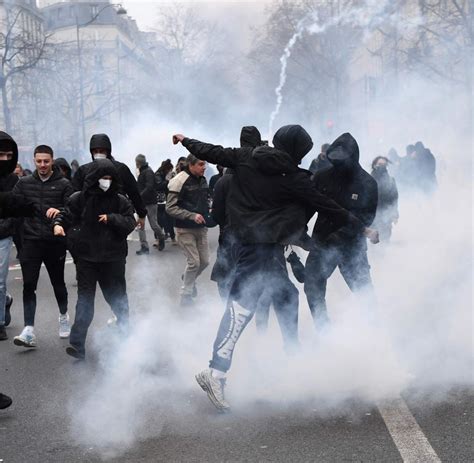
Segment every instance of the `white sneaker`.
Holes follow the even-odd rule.
[[[209,399],[212,403],[219,411],[224,412],[230,411],[230,406],[226,401],[224,397],[224,389],[226,380],[212,377],[211,370],[207,369],[200,373],[195,376],[196,380],[201,388],[206,392]]]
[[[59,337],[63,339],[67,338],[71,335],[70,334],[71,329],[69,321],[69,316],[66,312],[66,314],[62,315],[59,316]]]
[[[28,348],[33,348],[37,346],[36,337],[32,326],[26,326],[23,330],[21,334],[18,336],[14,337],[14,344],[18,346],[22,346]]]

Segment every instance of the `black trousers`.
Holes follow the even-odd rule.
[[[305,283],[304,288],[312,315],[316,324],[323,324],[328,321],[326,301],[325,297],[326,293],[327,281],[338,266],[342,276],[352,292],[356,292],[363,289],[372,289],[372,283],[370,273],[370,266],[368,262],[366,246],[357,243],[353,245],[329,246],[318,245],[308,256],[305,267]]]
[[[116,316],[119,327],[126,330],[128,323],[129,311],[128,300],[126,291],[125,268],[125,260],[114,262],[103,262],[101,263],[86,261],[78,257],[76,264],[78,289],[78,297],[76,308],[75,320],[71,330],[70,339],[70,344],[81,352],[85,353],[85,343],[89,326],[92,322],[94,315],[94,306],[96,287],[98,283],[107,302]]]
[[[169,234],[172,239],[175,239],[174,222],[173,218],[168,215],[166,211],[166,204],[158,204],[157,212],[157,216],[158,224],[161,226],[165,233]]]
[[[33,240],[24,240],[20,256],[20,261],[23,278],[23,293],[24,321],[25,325],[34,326],[35,316],[37,303],[36,296],[36,292],[38,280],[42,263],[44,263],[50,279],[59,308],[61,314],[67,314],[68,299],[68,295],[64,279],[64,273],[66,253],[66,243],[64,242]]]
[[[287,280],[292,285],[288,278],[286,267],[276,266],[275,262],[284,262],[284,246],[277,244],[241,244],[237,243],[232,246],[233,257],[235,264],[235,271],[230,290],[227,306],[220,324],[213,348],[213,356],[209,366],[224,372],[230,369],[235,345],[243,331],[252,318],[258,306],[258,302],[267,288],[276,286],[285,281],[285,286],[288,290]],[[294,293],[290,290],[291,296],[288,294],[279,300],[277,305],[280,313],[279,320],[281,328],[285,338],[297,344],[298,303],[298,299],[293,297]]]

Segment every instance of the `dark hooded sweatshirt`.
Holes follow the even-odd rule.
[[[140,218],[144,218],[146,216],[147,212],[137,186],[137,182],[127,165],[116,160],[112,156],[112,146],[109,137],[105,134],[96,134],[91,137],[90,146],[91,155],[94,148],[102,148],[107,150],[107,157],[113,164],[117,170],[121,186],[120,187],[120,192],[128,197],[132,203],[135,210]],[[84,182],[89,170],[95,161],[80,166],[74,176],[72,181],[74,190],[80,192],[83,188]]]
[[[5,175],[1,174],[0,177],[0,193],[11,192],[18,181],[18,177],[13,173],[18,161],[18,150],[16,142],[7,134],[4,132],[0,132],[0,151],[12,151],[13,153],[12,159],[7,161],[0,161],[2,165],[2,169],[5,169]],[[18,219],[11,218],[6,218],[0,219],[0,239],[8,238],[15,233],[18,225]]]
[[[211,214],[214,221],[220,225],[221,232],[227,227],[229,226],[229,216],[226,206],[232,183],[233,169],[227,168],[223,177],[217,182],[215,187]],[[262,145],[261,135],[258,129],[253,126],[244,126],[241,131],[240,142],[241,147],[248,147],[255,148]]]
[[[190,152],[200,159],[234,169],[232,188],[227,205],[229,212],[229,224],[243,243],[277,243],[286,244],[300,237],[305,228],[307,219],[306,208],[321,212],[325,212],[342,225],[349,222],[359,230],[363,230],[363,224],[336,203],[324,196],[315,189],[310,179],[310,172],[297,167],[301,160],[312,148],[312,139],[300,125],[284,126],[276,132],[273,142],[275,148],[264,146],[259,147],[225,148],[191,139],[185,138],[182,143]]]
[[[124,260],[127,255],[127,236],[135,229],[135,222],[132,205],[126,197],[118,193],[119,187],[119,178],[118,173],[114,165],[109,159],[95,161],[89,170],[84,183],[83,192],[75,192],[71,197],[66,212],[59,215],[53,222],[66,228],[66,234],[75,235],[73,241],[68,244],[75,258],[93,262],[115,262]],[[98,183],[99,179],[109,174],[112,178],[112,184],[106,192],[99,188]],[[108,218],[107,224],[98,222],[98,215],[106,214]]]
[[[349,133],[345,133],[336,139],[328,149],[327,156],[332,166],[316,173],[313,178],[314,185],[319,192],[332,199],[356,216],[367,227],[371,226],[376,213],[378,197],[376,180],[359,165],[359,148],[357,142]],[[333,244],[341,244],[357,242],[366,243],[361,228],[350,223],[341,228],[339,224],[332,215],[322,211],[318,216],[313,232],[313,237],[322,243],[328,240]]]
[[[67,160],[64,158],[56,158],[54,161],[54,165],[58,167],[62,172],[63,170],[65,174],[62,174],[69,180],[73,179],[72,178],[71,172],[72,173],[71,167]]]

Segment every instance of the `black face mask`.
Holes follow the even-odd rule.
[[[384,173],[387,172],[387,167],[385,166],[375,166],[375,170],[380,173]]]
[[[346,170],[352,168],[352,160],[350,154],[345,151],[341,146],[339,146],[332,150],[327,154],[327,158],[336,169],[341,170]]]

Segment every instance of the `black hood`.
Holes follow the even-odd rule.
[[[83,187],[83,191],[85,192],[98,189],[98,183],[99,179],[105,176],[112,176],[112,182],[111,186],[107,192],[116,192],[120,190],[120,183],[119,176],[117,170],[111,160],[105,159],[98,159],[91,164],[85,179]]]
[[[268,175],[281,175],[281,174],[294,172],[298,170],[298,168],[293,159],[288,153],[268,146],[260,146],[255,149],[252,154],[253,159],[257,162],[258,168],[260,171]]]
[[[306,154],[310,152],[313,146],[313,143],[311,138],[304,128],[299,125],[288,125],[280,128],[275,134],[273,138],[273,143],[274,147],[289,154],[294,161],[299,164]]]
[[[260,132],[256,127],[252,126],[245,126],[241,128],[240,143],[240,147],[252,147],[254,148],[262,145],[262,141]]]
[[[71,167],[67,160],[64,158],[58,158],[54,160],[54,165],[58,167],[60,169],[64,169],[66,172],[66,178],[70,180],[71,180]]]
[[[333,142],[326,152],[327,158],[336,169],[341,168],[345,170],[353,168],[359,164],[359,148],[357,143],[350,133],[344,133]]]
[[[111,156],[112,151],[112,147],[111,142],[107,134],[95,134],[91,137],[90,144],[90,151],[92,156],[92,150],[95,149],[99,148],[106,149],[107,151],[107,157],[110,158]]]
[[[13,153],[12,159],[7,161],[0,161],[0,176],[2,177],[11,174],[14,170],[18,162],[18,148],[16,143],[11,136],[4,132],[0,131],[0,151],[12,151]]]

